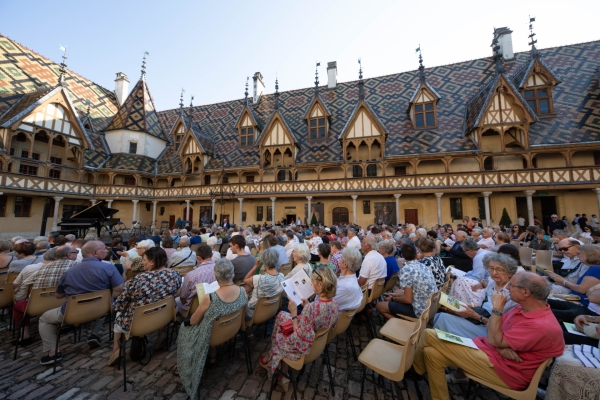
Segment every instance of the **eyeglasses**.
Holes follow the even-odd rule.
[[[506,272],[506,269],[502,268],[500,268],[488,267],[487,270],[491,272],[502,273]]]
[[[315,274],[320,278],[319,281],[323,281],[323,277],[318,273],[316,269],[314,270],[313,271],[314,275]]]
[[[563,252],[568,250],[570,248],[574,246],[575,245],[569,245],[571,246],[557,248],[558,251],[563,251]]]

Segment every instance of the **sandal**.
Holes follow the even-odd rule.
[[[261,355],[259,359],[259,363],[261,367],[262,367],[268,371],[269,371],[270,368],[269,367],[268,362],[265,358],[265,357]]]

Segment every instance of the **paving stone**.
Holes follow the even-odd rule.
[[[78,392],[80,391],[80,388],[72,388],[60,396],[55,399],[58,400],[68,400]]]
[[[223,393],[219,400],[230,400],[234,399],[237,393],[235,390],[228,390]]]
[[[240,396],[254,399],[255,398],[257,397],[260,392],[260,382],[259,382],[255,380],[247,379],[238,394]]]
[[[32,392],[28,393],[29,394],[22,399],[26,400],[29,400],[38,399],[45,393],[51,391],[54,387],[53,385],[47,384],[37,389]]]
[[[94,391],[98,391],[101,390],[105,388],[107,384],[113,380],[113,376],[107,376],[103,377],[95,383],[90,387],[90,390]]]

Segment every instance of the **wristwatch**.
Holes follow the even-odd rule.
[[[479,320],[480,323],[483,323],[483,317],[484,316],[480,315]]]
[[[501,317],[503,314],[504,313],[498,310],[494,309],[492,310],[492,314],[494,314]]]

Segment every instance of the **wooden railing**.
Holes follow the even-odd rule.
[[[466,188],[475,190],[480,189],[506,188],[515,187],[557,186],[597,183],[600,179],[600,165],[586,167],[569,167],[538,169],[445,173],[381,177],[346,178],[303,181],[248,183],[233,183],[228,186],[240,196],[257,195],[300,194],[358,192],[396,191],[409,192],[431,188],[432,190]],[[212,186],[200,186],[157,188],[139,187],[124,185],[94,185],[12,173],[3,173],[0,182],[0,188],[15,189],[43,192],[71,194],[90,197],[161,198],[186,198],[209,197]]]

